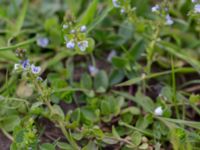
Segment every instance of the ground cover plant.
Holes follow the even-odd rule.
[[[75,0],[0,0],[0,150],[122,150],[200,150],[200,94],[200,47],[200,0],[194,0]]]

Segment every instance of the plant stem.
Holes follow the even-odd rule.
[[[120,125],[124,126],[131,129],[138,131],[150,137],[154,137],[155,136],[151,133],[141,129],[135,127],[128,124],[124,122],[120,122]]]
[[[6,137],[12,141],[14,141],[13,137],[6,131],[3,129],[1,129],[3,133]]]
[[[80,148],[74,140],[70,135],[66,129],[63,123],[64,122],[60,122],[60,120],[58,123],[60,128],[67,139],[68,141],[74,149],[75,150],[80,150]]]
[[[77,143],[75,142],[66,129],[65,126],[64,122],[60,121],[57,121],[58,124],[61,130],[65,136],[69,143],[70,143],[74,150],[80,150],[80,149]],[[49,109],[50,110],[50,114],[54,114],[54,109],[50,102],[48,98],[44,98],[43,100],[46,105]],[[37,83],[39,82],[35,82],[34,78],[33,81],[34,79],[34,83],[40,93],[44,92],[43,91],[43,89],[40,84]],[[31,77],[33,78],[33,76]]]
[[[151,72],[151,67],[153,60],[153,55],[156,42],[159,36],[160,30],[160,25],[158,24],[154,35],[153,36],[152,40],[148,46],[147,49],[147,74],[150,74]]]

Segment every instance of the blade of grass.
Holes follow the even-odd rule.
[[[88,28],[88,31],[86,32],[89,32],[93,29],[104,20],[109,13],[113,8],[112,4],[111,6],[108,6],[108,8],[106,8],[102,14],[98,16]]]
[[[11,46],[3,47],[0,48],[0,51],[12,50],[20,47],[23,46],[33,43],[36,41],[36,38],[32,38],[32,39],[27,40],[17,44]]]
[[[144,77],[137,77],[124,82],[117,85],[116,86],[116,87],[123,86],[128,86],[134,84],[135,84],[144,80],[154,78],[161,76],[170,74],[170,73],[173,71],[169,70],[167,71],[156,73],[151,74]],[[180,68],[174,69],[174,73],[190,73],[195,72],[197,71],[193,68],[187,67],[188,68],[184,67],[186,68]]]
[[[17,21],[15,27],[14,35],[19,33],[23,25],[26,14],[27,9],[29,0],[23,0],[23,5],[20,13],[17,19]]]
[[[142,107],[145,111],[149,113],[153,113],[152,107],[149,107],[147,102],[150,100],[152,99],[146,99],[149,98],[144,96],[140,98],[140,94],[138,97],[137,95],[135,96],[130,95],[129,93],[117,91],[112,91],[112,92],[125,98],[133,101],[139,106]]]
[[[2,58],[4,60],[9,60],[13,62],[18,62],[19,60],[15,54],[13,52],[9,51],[0,51],[0,58]]]
[[[84,13],[80,20],[80,23],[78,24],[82,25],[86,25],[92,22],[97,11],[97,7],[98,3],[99,0],[93,0],[90,4],[87,9]]]
[[[194,129],[199,129],[200,131],[200,122],[190,121],[182,120],[178,119],[174,119],[161,117],[155,117],[162,121],[167,121],[171,123],[179,124],[180,125],[185,125],[189,127],[196,128]]]
[[[178,107],[177,103],[176,92],[176,81],[174,69],[174,63],[173,56],[171,56],[171,64],[172,72],[171,70],[172,82],[172,89],[173,95],[172,99],[175,107],[175,110],[177,118],[180,118]]]
[[[118,123],[122,126],[124,126],[131,129],[135,130],[144,134],[150,137],[154,137],[154,135],[150,132],[137,128],[126,123],[121,121],[121,122]]]
[[[188,59],[189,56],[188,55],[184,50],[180,50],[180,48],[168,42],[163,41],[159,41],[161,42],[157,43],[157,47],[158,46],[162,49],[179,58],[187,62],[188,63],[198,71],[196,72],[200,72],[200,64],[197,60],[193,59]]]

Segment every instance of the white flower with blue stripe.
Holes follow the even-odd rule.
[[[31,66],[31,70],[33,74],[39,74],[41,70],[41,67],[37,66],[36,66],[32,64]]]

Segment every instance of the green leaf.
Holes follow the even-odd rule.
[[[104,133],[103,132],[98,126],[94,126],[92,130],[92,131],[96,138],[101,139],[104,137]]]
[[[190,95],[189,99],[190,103],[195,104],[199,103],[200,101],[200,95],[197,95],[193,94],[191,95]]]
[[[149,146],[148,143],[144,143],[138,147],[140,148],[138,149],[144,150],[148,149]]]
[[[137,77],[124,82],[117,85],[115,86],[127,86],[135,84],[144,80],[145,80],[158,77],[161,76],[167,75],[171,73],[173,71],[169,70],[167,71],[156,73],[151,74],[144,77],[140,76],[142,77]],[[174,69],[174,72],[177,73],[189,73],[196,72],[196,69],[190,68],[184,67],[186,68],[180,68]]]
[[[97,122],[99,119],[99,115],[96,109],[95,111],[93,108],[88,107],[84,107],[82,108],[81,109],[81,122],[82,122],[86,124],[92,124],[93,122]]]
[[[126,113],[121,115],[121,120],[126,123],[130,124],[132,122],[133,116],[131,113]]]
[[[110,108],[110,103],[106,101],[102,101],[101,104],[101,113],[104,115],[109,115],[111,111]]]
[[[127,58],[131,61],[135,61],[139,59],[140,58],[142,53],[144,52],[145,48],[145,43],[143,39],[141,39],[137,40],[136,42],[134,42],[129,51],[125,54],[126,58]]]
[[[14,62],[18,62],[19,60],[13,52],[9,51],[5,51],[1,52],[0,50],[0,57],[6,60],[8,60]]]
[[[86,10],[81,18],[81,20],[79,22],[80,25],[86,25],[92,22],[97,11],[98,0],[93,0],[89,6],[88,6],[87,10]]]
[[[86,38],[86,39],[88,42],[88,48],[86,49],[88,53],[91,53],[93,50],[95,46],[95,42],[94,39],[90,38]]]
[[[135,97],[131,95],[130,94],[125,92],[121,92],[115,91],[115,93],[119,95],[125,97],[123,98],[129,99],[133,101],[143,108],[146,112],[150,112],[153,113],[155,107],[153,102],[150,97],[148,97],[144,95],[139,91],[137,93]]]
[[[127,59],[115,56],[115,57],[112,58],[112,64],[116,67],[121,69],[126,67],[127,63],[128,65]]]
[[[9,132],[14,130],[14,129],[18,124],[19,126],[20,121],[20,117],[17,115],[10,115],[8,116],[7,116],[3,119],[0,121],[0,128],[2,128],[7,131]]]
[[[55,104],[56,105],[53,105],[52,109],[53,107],[53,113],[51,117],[55,119],[62,119],[62,121],[65,117],[64,113],[60,106]]]
[[[26,13],[29,1],[30,0],[24,0],[23,2],[23,6],[22,6],[20,14],[18,16],[15,26],[14,34],[18,34],[23,25],[25,17],[27,13]]]
[[[92,141],[90,141],[87,145],[82,148],[82,150],[98,150],[98,148],[96,144]]]
[[[81,112],[80,108],[76,108],[78,109],[74,110],[70,116],[72,121],[80,122],[81,116]]]
[[[123,22],[120,26],[118,33],[118,36],[121,38],[115,43],[118,45],[122,45],[130,39],[133,35],[133,26],[130,22],[126,20],[126,21]]]
[[[117,144],[118,142],[118,140],[116,139],[111,138],[107,137],[105,137],[101,140],[105,143],[111,145]]]
[[[167,122],[172,123],[173,123],[181,125],[185,125],[189,127],[195,128],[200,130],[200,123],[196,121],[190,121],[178,119],[174,119],[161,117],[157,117],[165,123]]]
[[[121,138],[116,129],[115,126],[112,126],[112,133],[115,138],[120,139]]]
[[[112,9],[113,9],[113,5],[111,5],[104,10],[103,11],[100,15],[99,13],[97,17],[95,17],[95,18],[91,24],[88,28],[88,32],[90,32],[92,30],[104,20]]]
[[[80,141],[83,137],[83,133],[79,132],[74,132],[76,133],[72,133],[73,138],[78,141]]]
[[[155,105],[150,97],[148,97],[144,95],[139,91],[136,93],[135,101],[137,101],[137,103],[141,106],[142,106],[143,109],[147,112],[153,112],[155,107]]]
[[[35,42],[36,38],[31,38],[33,39],[29,39],[20,43],[10,46],[4,47],[0,47],[0,51],[12,50],[18,48],[32,43]],[[15,59],[13,55],[13,59],[18,60],[18,59],[16,56]]]
[[[140,132],[136,131],[134,131],[131,135],[131,140],[133,144],[137,146],[140,145],[140,144],[142,140],[142,134]]]
[[[189,54],[184,51],[186,50],[183,50],[175,45],[171,43],[163,41],[160,41],[160,43],[158,45],[160,48],[179,58],[187,62],[192,66],[199,72],[200,68],[200,64],[198,60],[192,59],[188,59],[189,55]]]
[[[107,89],[109,84],[108,77],[105,71],[101,70],[101,72],[100,70],[96,76],[95,75],[94,82],[94,88],[95,88],[97,92],[105,92]]]
[[[65,150],[72,150],[73,148],[67,143],[62,142],[58,142],[57,145],[60,149]]]
[[[127,108],[126,108],[121,111],[121,114],[130,113],[133,115],[137,115],[141,114],[141,112],[139,108],[132,106]]]
[[[45,143],[40,146],[40,150],[55,150],[55,146],[53,144],[47,143]]]
[[[164,97],[162,98],[165,98],[165,100],[171,100],[173,96],[172,89],[170,86],[166,86],[162,88],[160,95]]]
[[[74,12],[72,13],[76,15],[80,10],[81,6],[81,5],[83,1],[84,0],[66,0],[66,2],[69,10],[70,8],[71,12]]]
[[[15,136],[16,138],[15,139],[16,143],[22,143],[24,139],[25,130],[23,129],[19,131],[18,131]]]
[[[115,116],[119,115],[121,110],[124,105],[125,101],[124,97],[120,96],[116,97],[111,97],[109,101],[110,102],[110,106],[112,114]]]
[[[137,127],[141,129],[146,129],[149,125],[153,123],[153,119],[152,115],[146,115],[145,117],[141,116],[140,117],[137,121],[136,123],[136,127]]]
[[[109,82],[110,86],[112,86],[121,82],[125,76],[124,72],[121,70],[113,70],[109,77]]]
[[[84,89],[92,89],[92,80],[90,76],[88,75],[90,74],[84,73],[81,77],[81,87]]]

